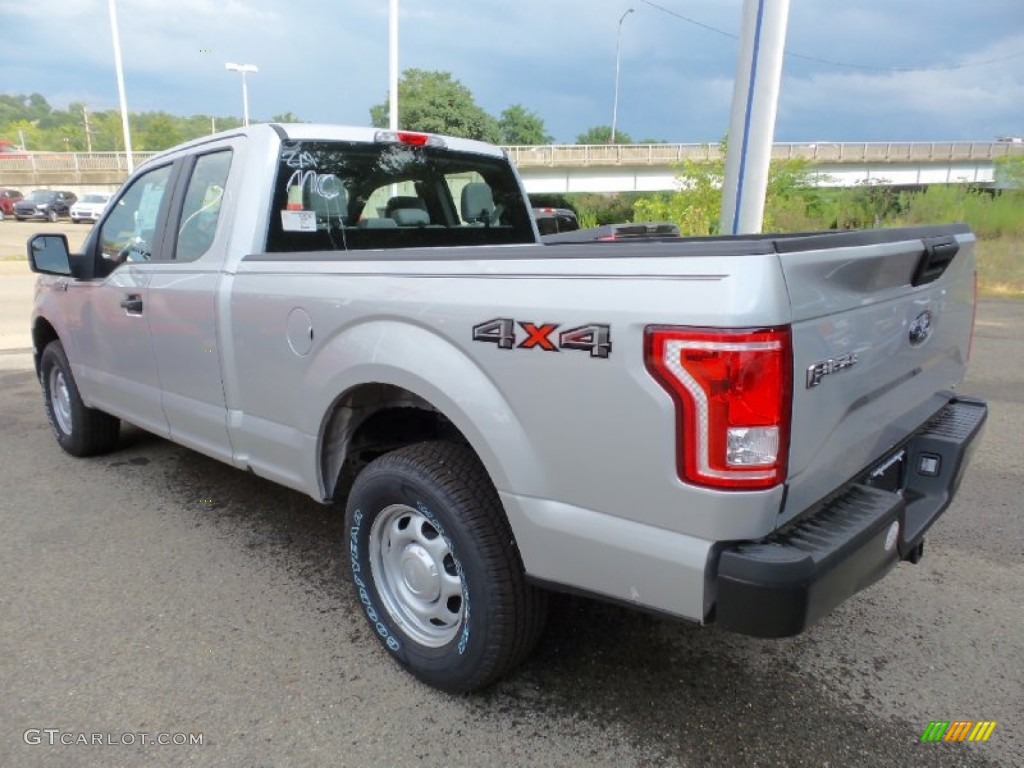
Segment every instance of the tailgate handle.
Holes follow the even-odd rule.
[[[127,314],[141,314],[143,311],[143,302],[141,296],[138,294],[127,294],[124,299],[120,302],[120,306],[125,309]]]
[[[941,236],[943,237],[927,238],[923,239],[924,251],[917,265],[911,283],[912,287],[929,283],[940,277],[955,257],[959,249],[959,245],[954,236]]]

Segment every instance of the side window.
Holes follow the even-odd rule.
[[[193,261],[205,254],[212,244],[216,234],[222,200],[229,173],[232,155],[230,149],[198,156],[185,195],[178,230],[174,259],[180,261]]]
[[[119,199],[102,225],[99,236],[101,254],[107,265],[104,272],[108,272],[124,261],[145,261],[151,259],[156,243],[156,224],[160,209],[168,189],[168,184],[171,174],[171,165],[166,165],[140,176]]]

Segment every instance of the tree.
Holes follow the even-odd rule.
[[[501,114],[498,124],[501,134],[501,142],[507,145],[542,145],[552,143],[553,137],[547,133],[543,119],[519,104],[514,104],[505,109]]]
[[[684,235],[704,236],[718,234],[722,206],[727,144],[723,138],[716,153],[711,146],[706,147],[708,160],[685,160],[677,177],[678,191],[642,198],[635,203],[634,210],[637,220],[668,221],[676,223]],[[765,211],[763,219],[764,229],[770,231],[780,226],[786,229],[802,229],[807,218],[808,208],[815,196],[812,188],[816,178],[807,160],[772,161],[769,169]]]
[[[501,134],[497,121],[476,103],[470,90],[448,72],[408,69],[403,74],[398,86],[399,106],[399,124],[402,129],[442,134],[499,143],[501,139]],[[379,128],[388,127],[389,101],[370,107],[372,125]]]
[[[290,111],[275,115],[270,118],[270,122],[277,123],[299,123],[303,122],[300,118]]]
[[[611,144],[611,126],[593,126],[583,133],[577,136],[576,143],[593,145],[604,144]],[[633,143],[630,137],[622,131],[616,130],[615,144],[629,144]]]
[[[1024,188],[1024,153],[1015,153],[995,160],[995,173],[996,181],[1001,185],[1013,188]]]
[[[141,151],[154,151],[166,149],[185,140],[185,136],[181,120],[163,112],[146,113],[137,117],[132,128],[132,138],[133,146]]]

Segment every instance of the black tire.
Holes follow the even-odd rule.
[[[46,346],[40,360],[40,378],[47,417],[58,444],[69,454],[80,457],[102,454],[113,450],[118,441],[120,420],[102,411],[86,407],[81,398],[65,353],[60,341],[53,341]]]
[[[347,540],[354,588],[372,629],[389,653],[421,681],[451,693],[465,693],[485,687],[516,667],[533,649],[544,627],[547,594],[527,583],[518,551],[498,495],[478,458],[470,449],[454,443],[426,442],[401,448],[376,459],[359,474],[349,495],[346,512]],[[426,621],[405,609],[414,604],[443,617]],[[440,575],[430,567],[440,564],[445,573]],[[422,601],[414,595],[417,591],[428,594]],[[402,567],[388,569],[386,559]],[[434,585],[441,590],[436,598],[431,591]]]
[[[51,209],[47,214],[47,220],[52,223],[56,223],[58,221],[59,217],[58,213],[55,209]]]

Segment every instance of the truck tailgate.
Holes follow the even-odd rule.
[[[927,229],[876,231],[778,241],[777,246],[791,299],[794,360],[793,407],[788,490],[780,524],[801,512],[861,472],[890,463],[897,465],[898,446],[948,401],[950,392],[964,376],[973,322],[975,273],[973,237],[965,227],[936,227]]]

